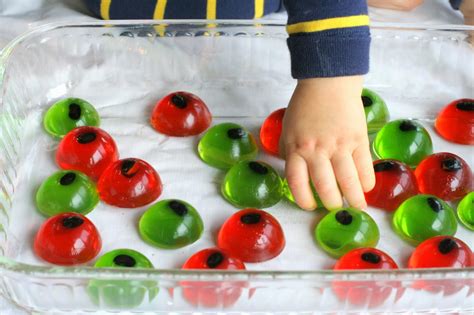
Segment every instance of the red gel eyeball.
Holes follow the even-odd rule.
[[[373,248],[362,248],[358,249],[355,249],[342,256],[334,266],[334,270],[342,270],[365,269],[397,269],[398,267],[394,260],[390,256],[384,252],[380,250]]]
[[[221,305],[228,307],[234,304],[241,295],[242,289],[246,286],[246,282],[209,282],[199,281],[193,282],[187,281],[181,283],[184,298],[193,305],[201,305],[205,307],[215,307]],[[181,268],[186,269],[230,270],[246,270],[244,263],[238,259],[229,256],[223,251],[217,248],[212,248],[199,251],[190,257]]]
[[[197,135],[203,132],[210,126],[212,119],[211,113],[205,104],[200,98],[193,94],[185,92],[175,92],[166,96],[157,103],[152,113],[151,120],[152,127],[161,133],[171,136],[183,137],[186,136]]]
[[[408,262],[408,268],[468,268],[474,266],[474,260],[473,253],[467,244],[457,238],[450,236],[437,236],[426,240],[420,244],[413,252]],[[436,280],[422,280],[416,281],[413,285],[414,288],[429,291],[435,293],[443,292],[443,295],[452,295],[462,290],[466,287],[472,287],[472,280],[462,281],[454,281],[451,279],[444,279]]]
[[[460,99],[449,104],[439,113],[435,123],[435,127],[438,133],[444,138],[449,141],[462,144],[474,144],[474,99]]]
[[[365,197],[368,205],[387,210],[392,211],[396,210],[401,203],[410,197],[418,194],[418,189],[415,176],[410,167],[403,163],[395,160],[378,160],[373,162],[376,180],[375,187],[369,192],[365,193]]]
[[[417,167],[415,171],[415,175],[417,179],[419,189],[421,193],[434,195],[444,200],[449,201],[459,199],[469,193],[473,188],[473,174],[468,164],[463,159],[456,155],[451,153],[436,153],[425,158]]]
[[[282,228],[279,223],[273,216],[266,212],[258,209],[248,208],[239,211],[226,220],[219,231],[218,238],[218,247],[226,252],[233,257],[235,257],[245,262],[260,262],[272,259],[280,254],[285,246],[285,239]]]
[[[283,119],[286,109],[287,108],[282,108],[273,112],[266,118],[261,127],[260,132],[260,139],[263,149],[268,153],[275,156],[279,156],[279,141],[281,136]]]
[[[449,236],[436,236],[421,243],[412,254],[408,263],[408,268],[444,268],[448,267],[455,268],[465,268],[474,266],[473,254],[469,246],[459,239]]]
[[[66,170],[75,170],[80,171],[87,175],[93,180],[97,180],[105,169],[112,163],[117,160],[119,156],[117,147],[114,141],[110,135],[101,129],[95,127],[85,126],[76,128],[69,132],[60,142],[56,155],[56,161],[59,167]]]
[[[143,206],[156,200],[160,195],[162,191],[162,183],[158,174],[151,165],[142,160],[133,158],[130,158],[117,161],[110,165],[103,173],[98,182],[98,189],[101,200],[111,205],[123,208],[134,208]]]
[[[62,265],[72,265],[85,263],[93,259],[100,252],[101,246],[101,239],[98,231],[92,222],[84,216],[76,213],[63,213],[52,217],[45,221],[37,232],[34,242],[34,250],[37,256],[53,264]]]
[[[395,295],[396,299],[400,298],[403,292],[399,291],[400,283],[393,281],[381,282],[377,281],[334,281],[332,286],[335,293],[341,301],[347,301],[353,305],[367,305],[370,307],[375,307],[380,305],[386,301],[391,295]],[[384,252],[373,248],[359,248],[351,251],[340,258],[334,267],[334,270],[371,270],[376,269],[383,270],[398,269],[398,266],[390,256]]]

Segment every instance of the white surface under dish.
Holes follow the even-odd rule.
[[[31,249],[33,235],[44,220],[36,211],[33,198],[39,183],[56,170],[54,153],[57,143],[42,130],[42,116],[49,105],[61,98],[71,96],[84,98],[96,106],[102,119],[101,127],[112,135],[118,144],[121,157],[138,157],[152,164],[161,175],[165,190],[159,199],[178,198],[191,202],[202,215],[205,226],[203,237],[193,245],[177,250],[158,250],[140,240],[136,223],[146,207],[135,209],[120,209],[100,204],[89,216],[99,229],[103,239],[103,253],[116,248],[128,247],[141,251],[160,269],[178,269],[193,252],[215,245],[216,232],[225,219],[237,210],[219,195],[219,185],[224,173],[208,166],[198,159],[195,149],[199,138],[169,138],[155,132],[147,122],[154,102],[170,92],[182,89],[197,94],[207,103],[215,118],[214,123],[229,121],[240,123],[250,129],[257,139],[260,124],[270,112],[287,104],[295,83],[289,75],[289,56],[286,48],[284,27],[280,25],[223,23],[211,29],[201,22],[187,23],[173,22],[166,28],[146,23],[141,24],[106,26],[102,24],[49,27],[26,36],[7,48],[1,61],[3,71],[0,139],[2,143],[2,203],[6,215],[0,215],[6,233],[0,233],[0,253],[11,260],[30,265],[48,266],[36,258]],[[422,122],[433,137],[435,152],[447,151],[458,154],[474,167],[474,147],[452,144],[441,139],[432,128],[433,119],[444,105],[457,98],[474,96],[474,65],[473,50],[462,31],[450,30],[398,29],[374,28],[370,72],[365,85],[379,93],[387,102],[393,118],[414,118]],[[259,273],[247,275],[251,287],[258,288],[253,297],[243,296],[229,311],[261,311],[265,310],[300,311],[346,311],[355,309],[349,304],[340,303],[331,293],[330,284],[332,274],[318,271],[330,269],[334,263],[313,241],[312,230],[324,211],[304,212],[285,201],[267,210],[281,222],[287,238],[286,248],[280,256],[267,262],[247,265],[248,269]],[[0,286],[10,299],[30,310],[95,311],[108,308],[92,305],[84,291],[85,281],[98,276],[87,269],[63,270],[59,281],[53,273],[44,287],[59,293],[55,296],[33,290],[41,272],[51,273],[50,267],[36,269],[0,259],[0,268],[5,268],[4,282]],[[409,288],[413,280],[420,277],[427,280],[446,276],[454,281],[473,277],[474,270],[470,269],[456,273],[437,271],[422,273],[412,272],[387,274],[388,279],[405,279],[406,292],[398,302],[393,297],[377,310],[419,311],[438,310],[474,310],[469,284],[455,295],[443,297]],[[367,209],[380,226],[381,238],[378,248],[388,252],[403,268],[413,248],[399,239],[391,229],[389,214],[377,209]],[[194,309],[180,297],[177,279],[186,276],[164,271],[156,277],[170,277],[169,284],[162,280],[159,285],[175,287],[174,296],[163,290],[152,303],[145,303],[133,311],[143,312],[155,309],[180,312]],[[474,234],[459,225],[457,236],[474,248]],[[273,165],[283,174],[283,161],[261,154],[260,158]],[[309,279],[321,277],[319,285],[309,284],[304,275]],[[307,286],[315,286],[323,290],[310,290]],[[364,305],[359,310],[368,311]]]

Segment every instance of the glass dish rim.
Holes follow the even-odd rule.
[[[210,25],[210,29],[218,27],[219,25],[250,26],[261,27],[259,26],[270,27],[268,26],[282,27],[286,26],[285,21],[279,20],[268,20],[264,19],[248,20],[225,19],[225,20],[190,19],[178,20],[147,20],[140,19],[136,20],[106,20],[75,22],[65,22],[63,21],[47,23],[34,27],[30,30],[19,35],[9,42],[0,52],[0,63],[3,63],[13,48],[21,41],[30,37],[38,33],[49,31],[56,29],[71,27],[111,27],[127,26],[180,25]],[[410,30],[433,31],[474,31],[474,26],[453,24],[440,24],[406,23],[384,22],[371,22],[370,29],[387,29]]]
[[[97,268],[86,266],[78,266],[68,267],[32,265],[19,262],[4,256],[0,255],[0,275],[5,276],[12,275],[40,278],[77,280],[94,278],[117,279],[154,279],[165,281],[195,280],[216,282],[221,281],[245,281],[308,280],[331,281],[335,280],[354,281],[396,281],[423,279],[443,280],[454,279],[474,279],[474,267],[464,268],[399,269],[393,270],[350,270],[334,271],[330,269],[322,270],[288,270],[244,271],[193,270],[171,269],[127,269]],[[211,30],[220,26],[255,26],[256,30],[262,27],[285,27],[286,22],[277,20],[107,20],[109,21],[63,22],[56,22],[44,24],[18,36],[8,43],[0,52],[0,88],[3,88],[5,66],[13,50],[17,47],[19,43],[41,33],[63,28],[110,27],[137,27],[163,25],[194,25],[199,26],[212,25]],[[376,22],[371,24],[371,29],[386,29],[432,31],[474,31],[474,26],[445,24],[431,25],[416,23],[384,23]],[[0,108],[4,100],[0,97]]]

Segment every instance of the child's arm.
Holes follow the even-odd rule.
[[[424,0],[368,0],[368,2],[369,6],[370,6],[387,9],[399,10],[406,11],[410,11],[424,3]]]
[[[424,0],[368,0],[368,5],[375,7],[398,10],[409,11],[423,4]],[[474,0],[448,0],[454,10],[460,10],[464,17],[464,21],[466,25],[474,25]],[[470,30],[470,39],[471,43],[474,42],[474,32]]]
[[[285,3],[289,16],[287,29],[290,36],[288,40],[292,64],[292,73],[298,83],[285,115],[281,141],[282,155],[286,160],[286,176],[297,203],[304,209],[313,210],[316,205],[308,182],[311,179],[324,205],[330,209],[342,206],[342,200],[340,190],[350,204],[355,207],[364,208],[366,204],[363,192],[371,189],[376,184],[370,152],[364,111],[361,100],[362,75],[368,72],[370,39],[366,0],[302,0],[296,1],[286,0]]]
[[[272,13],[278,11],[281,6],[281,0],[222,0],[224,1],[210,0],[83,0],[91,12],[103,19],[154,19],[158,20],[165,19],[250,19],[259,18],[266,14]]]
[[[423,4],[424,0],[368,0],[368,5],[375,7],[398,10],[409,11]],[[474,0],[449,0],[450,4],[454,9],[459,10],[463,13],[466,26],[467,25],[474,25]]]

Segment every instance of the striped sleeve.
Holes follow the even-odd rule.
[[[266,14],[272,13],[278,11],[281,6],[281,0],[83,0],[91,11],[96,15],[103,19],[250,19],[259,18]]]
[[[367,74],[369,66],[369,59],[370,37],[368,10],[366,0],[283,0],[288,13],[287,31],[289,35],[288,42],[291,58],[292,74],[294,78],[300,79],[320,77],[332,77]]]

